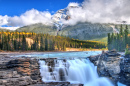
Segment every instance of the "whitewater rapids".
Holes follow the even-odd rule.
[[[89,60],[89,59],[82,58],[84,59],[78,58],[74,59],[74,58],[72,59],[54,59],[50,61],[52,62],[48,61],[40,60],[39,62],[40,66],[40,70],[42,78],[42,81],[45,82],[56,82],[67,81],[73,84],[73,83],[78,84],[78,83],[80,84],[84,84],[84,86],[114,86],[107,78],[103,77],[99,77],[97,73],[97,69],[96,66],[93,65]]]

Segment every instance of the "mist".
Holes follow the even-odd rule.
[[[71,17],[70,20],[64,20],[63,18],[62,22],[65,24],[72,25],[74,25],[79,22],[84,22],[88,21],[86,22],[99,23],[121,23],[122,21],[126,21],[129,25],[130,23],[130,9],[129,9],[130,7],[129,2],[130,4],[130,0],[85,0],[81,5],[77,3],[78,6],[77,8],[70,8],[68,12],[68,15]],[[71,3],[67,6],[69,7],[69,6],[74,4],[75,5],[76,3]]]
[[[127,24],[130,24],[130,4],[130,0],[86,0],[81,3],[71,2],[70,2],[66,8],[68,9],[67,15],[71,16],[69,20],[61,19],[62,24],[69,25],[74,25],[78,23],[79,22],[84,22],[101,23],[122,23],[122,21],[126,21]],[[4,16],[0,15],[0,27],[4,25],[15,27],[20,27],[37,23],[41,23],[47,25],[52,25],[54,23],[52,19],[52,15],[53,16],[49,11],[39,11],[35,9],[30,9],[32,10],[28,10],[24,13],[19,16],[10,16],[6,15]],[[70,6],[75,6],[75,8],[70,8]]]

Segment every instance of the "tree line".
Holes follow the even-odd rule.
[[[129,29],[127,25],[126,26],[124,29],[122,25],[121,24],[119,33],[108,33],[108,48],[109,50],[116,49],[118,51],[124,51],[126,47],[130,46],[130,38]]]
[[[31,32],[16,32],[18,31],[12,32],[2,32],[4,31],[0,32],[0,50],[13,51],[66,51],[66,48],[95,48],[97,49],[106,48],[106,44],[101,42],[91,41],[85,41],[77,40],[72,38],[72,39],[67,37],[55,36],[50,35],[48,34],[44,34],[40,33],[38,34]]]

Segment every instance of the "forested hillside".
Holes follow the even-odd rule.
[[[17,29],[18,32],[30,32],[39,33],[46,34],[55,35],[53,36],[57,35],[57,30],[56,26],[52,25],[53,26],[46,25],[39,23],[38,24],[34,24],[22,27]]]
[[[24,32],[19,32],[15,31],[17,32],[0,32],[0,49],[2,50],[13,51],[17,51],[21,50],[26,51],[30,50],[37,51],[65,51],[67,47],[68,48],[95,48],[97,49],[106,48],[106,44],[101,42],[93,41],[84,41],[72,39],[68,38],[69,37],[54,36],[47,34],[39,34],[41,33],[37,34],[32,32],[32,33],[26,32],[28,33]]]
[[[22,27],[17,29],[17,31],[22,32],[32,32],[39,33],[48,34],[56,36],[57,34],[61,36],[72,38],[82,40],[91,40],[95,39],[93,40],[100,39],[98,40],[105,38],[106,38],[108,33],[112,33],[113,32],[113,28],[108,24],[91,23],[89,22],[81,23],[81,22],[75,25],[63,25],[59,31],[54,24],[54,26],[48,26],[38,23],[40,24],[35,24]]]
[[[110,34],[109,32],[108,37],[108,49],[110,50],[115,49],[119,51],[124,51],[126,47],[129,47],[130,45],[130,38],[129,29],[127,25],[124,27],[124,25],[120,25],[120,32],[118,33],[112,33]]]

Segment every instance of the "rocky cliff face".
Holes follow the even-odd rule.
[[[1,56],[0,59],[1,57],[0,66],[0,85],[5,86],[25,86],[29,85],[40,84],[41,82],[41,78],[39,68],[38,61],[36,59],[18,58],[13,59],[15,58],[13,58],[3,57],[3,60]]]
[[[123,58],[120,65],[121,69],[120,78],[120,82],[128,85],[129,86],[130,86],[130,55],[125,55],[124,60]]]
[[[108,77],[111,81],[112,79],[112,81],[115,85],[116,86],[117,86],[117,83],[118,81],[129,86],[130,84],[130,67],[129,69],[130,65],[130,57],[128,56],[123,57],[125,58],[119,58],[122,56],[115,51],[109,51],[111,52],[107,52],[100,54],[102,55],[93,56],[89,57],[90,61],[92,61],[97,67],[97,69],[99,76],[106,77]]]
[[[70,84],[72,83],[65,81],[67,82],[60,82],[62,81],[58,82],[59,81],[55,82],[42,82],[42,77],[40,75],[39,62],[35,57],[31,58],[23,57],[11,57],[7,55],[0,55],[0,86],[83,86],[83,84]],[[47,65],[54,65],[53,60],[54,59],[48,58],[46,59],[40,59],[43,60],[47,61],[50,63]]]
[[[106,24],[97,24],[99,23],[95,24],[87,22],[83,23],[79,23],[75,25],[71,26],[64,26],[61,31],[58,32],[59,35],[68,37],[76,39],[85,40],[90,40],[98,38],[108,37],[107,36],[108,33],[112,33],[113,32],[113,28]]]
[[[44,25],[40,23],[36,24],[34,24],[22,27],[17,29],[18,32],[31,32],[40,33],[53,35],[57,35],[57,28],[56,27],[52,25],[53,26]]]
[[[71,17],[68,12],[69,12],[69,9],[67,8],[59,10],[52,16],[53,24],[52,26],[49,26],[41,24],[35,24],[22,27],[17,29],[17,31],[33,32],[37,33],[41,33],[53,35],[58,35],[72,38],[82,40],[90,40],[102,38],[107,37],[107,33],[111,33],[114,32],[114,31],[110,24],[102,24],[96,23],[84,22],[80,22],[74,25],[69,25],[63,24],[63,21],[61,20],[67,20],[71,19]],[[71,6],[73,7],[68,7],[71,8],[77,8],[79,7],[75,7]],[[115,30],[116,32],[116,29]]]

